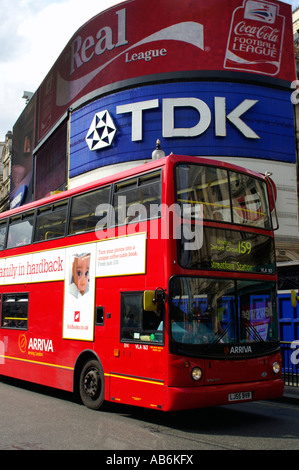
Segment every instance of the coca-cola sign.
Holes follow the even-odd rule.
[[[224,65],[224,68],[257,73],[272,76],[277,76],[280,72],[285,24],[286,18],[279,14],[279,5],[271,3],[252,0],[245,0],[243,5],[235,9],[232,19],[230,33],[228,41]]]
[[[48,132],[65,114],[69,108],[76,108],[95,97],[125,88],[166,80],[197,78],[234,78],[234,72],[252,73],[270,77],[280,85],[292,82],[296,77],[295,72],[291,6],[277,1],[265,2],[249,0],[211,0],[207,2],[196,0],[132,0],[122,3],[94,17],[74,34],[38,90],[39,105],[37,138],[39,142]]]
[[[267,26],[258,27],[246,24],[246,22],[242,21],[235,26],[234,32],[236,36],[245,36],[253,38],[252,41],[249,41],[249,44],[260,45],[264,45],[257,40],[267,41],[275,43],[278,43],[280,36],[281,38],[280,30]],[[271,46],[271,44],[264,44],[267,46]]]

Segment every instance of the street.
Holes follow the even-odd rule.
[[[177,451],[191,452],[206,450],[299,450],[299,402],[285,400],[238,404],[214,408],[164,414],[159,412],[122,405],[107,403],[101,411],[92,411],[77,402],[71,394],[6,378],[0,378],[0,450],[112,450],[111,457],[117,458],[117,451]]]

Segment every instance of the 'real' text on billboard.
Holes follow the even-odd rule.
[[[115,48],[128,44],[126,37],[126,9],[124,8],[115,12],[118,17],[118,21],[117,32],[114,32],[110,26],[105,26],[99,29],[95,36],[89,35],[84,38],[80,35],[77,36],[71,44],[71,49],[70,76],[74,73],[76,69],[82,67],[86,63],[92,60],[95,56],[99,56],[103,54],[107,51],[110,51]]]

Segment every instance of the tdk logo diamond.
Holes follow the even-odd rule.
[[[116,132],[116,128],[114,124],[113,120],[111,116],[107,110],[100,112],[95,114],[91,125],[89,129],[86,137],[86,141],[91,151],[97,150],[101,149],[105,147],[109,147],[112,143]]]

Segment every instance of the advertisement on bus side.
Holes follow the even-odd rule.
[[[0,281],[2,285],[15,285],[25,283],[60,281],[64,282],[63,338],[92,341],[94,337],[95,286],[96,278],[137,274],[144,274],[146,270],[146,249],[147,233],[136,234],[104,240],[93,243],[72,246],[67,248],[46,251],[0,259]]]

